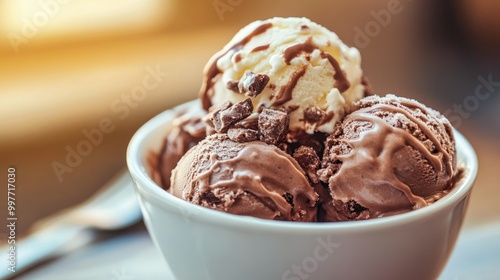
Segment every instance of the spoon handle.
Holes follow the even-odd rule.
[[[4,259],[5,263],[0,271],[0,279],[7,279],[15,276],[28,268],[47,260],[58,256],[68,251],[73,250],[81,246],[89,243],[93,238],[93,231],[89,230],[85,230],[85,227],[78,225],[56,224],[56,225],[40,229],[13,244],[7,246],[3,246],[0,250],[2,256],[7,256]]]

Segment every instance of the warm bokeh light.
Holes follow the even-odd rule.
[[[109,0],[103,1],[93,0],[89,1],[75,0],[24,0],[20,1],[12,0],[4,0],[0,12],[0,32],[7,35],[8,43],[19,51],[31,40],[41,43],[50,43],[50,40],[58,40],[67,41],[89,37],[93,38],[107,36],[115,36],[119,34],[128,34],[147,31],[163,26],[172,19],[175,1],[151,0],[133,0],[129,1]]]

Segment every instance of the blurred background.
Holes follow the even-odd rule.
[[[377,94],[391,93],[414,98],[446,114],[452,122],[474,145],[479,156],[480,170],[466,221],[466,226],[484,224],[500,218],[498,159],[500,155],[500,59],[500,2],[493,0],[448,0],[434,1],[386,0],[334,1],[322,0],[300,1],[226,0],[194,1],[168,0],[85,0],[2,0],[0,4],[0,177],[6,181],[8,167],[15,167],[17,179],[16,200],[19,236],[26,234],[32,223],[59,210],[85,200],[114,174],[125,166],[125,151],[131,136],[147,120],[166,109],[197,97],[204,65],[213,54],[224,46],[239,29],[253,20],[279,16],[305,16],[337,33],[346,44],[358,47],[362,55],[364,72],[369,78]],[[0,192],[0,199],[6,202],[6,190]]]

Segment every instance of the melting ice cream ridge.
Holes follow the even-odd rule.
[[[333,200],[344,203],[354,203],[360,212],[365,211],[369,212],[369,218],[379,217],[421,208],[430,204],[447,194],[455,181],[456,174],[454,148],[444,148],[443,143],[447,145],[455,145],[449,122],[439,120],[439,114],[412,100],[388,95],[387,97],[378,99],[371,105],[362,106],[346,117],[344,121],[345,125],[360,131],[358,137],[338,137],[337,147],[342,141],[351,149],[344,153],[326,153],[324,161],[340,164],[339,169],[328,176],[328,164],[323,165],[324,169],[319,172],[325,174],[322,178],[330,187]],[[398,172],[410,172],[412,177],[418,178],[423,173],[430,177],[435,178],[434,186],[428,186],[433,192],[425,196],[420,182],[409,186],[407,174],[398,176]],[[421,157],[419,164],[413,165],[410,169],[400,166],[399,161],[410,161],[411,157],[401,158],[394,155],[404,149],[410,147],[415,150]],[[415,126],[419,133],[432,144],[433,149],[424,145],[423,141],[405,129],[398,127],[403,119]],[[421,112],[421,118],[427,118],[428,124],[410,113],[413,110]],[[435,125],[441,134],[439,140],[436,133],[429,128],[429,124]],[[391,115],[393,119],[391,124],[380,116],[387,113]],[[401,197],[396,199],[398,190],[406,197],[407,202]],[[430,167],[424,166],[426,161]],[[392,196],[387,194],[393,192]]]

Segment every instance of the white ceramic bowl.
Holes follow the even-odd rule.
[[[432,205],[412,212],[373,220],[330,223],[298,223],[266,220],[229,214],[201,207],[172,196],[159,187],[148,175],[146,159],[149,153],[160,149],[177,108],[159,114],[141,127],[133,137],[128,147],[127,158],[128,167],[134,181],[146,226],[155,244],[162,254],[177,280],[201,280],[205,279],[226,280],[320,279],[436,279],[441,272],[453,248],[463,220],[469,197],[478,169],[477,160],[474,150],[464,137],[455,130],[459,166],[464,169],[464,177],[450,193]],[[188,106],[199,101],[193,101],[179,107]]]

